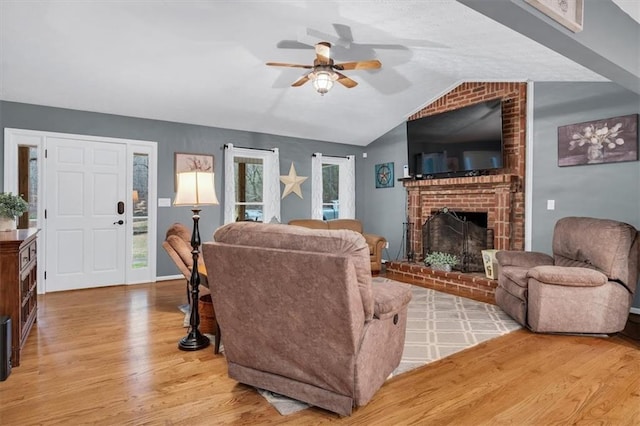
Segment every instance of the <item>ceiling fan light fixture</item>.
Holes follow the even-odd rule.
[[[317,93],[323,95],[328,92],[332,88],[335,81],[337,80],[338,76],[337,74],[329,70],[318,70],[320,71],[311,72],[309,76]]]

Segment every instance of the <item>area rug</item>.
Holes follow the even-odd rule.
[[[471,347],[521,328],[519,324],[513,320],[497,306],[416,286],[411,286],[413,296],[408,308],[408,317],[405,343],[401,362],[389,377],[396,376]],[[260,394],[271,403],[281,415],[288,415],[307,408],[311,405],[265,390],[257,389]],[[373,282],[393,281],[382,277],[373,277]]]

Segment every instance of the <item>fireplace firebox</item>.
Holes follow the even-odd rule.
[[[494,234],[492,229],[487,228],[487,213],[475,212],[454,212],[445,206],[428,217],[422,228],[422,236],[423,258],[429,253],[438,251],[457,255],[461,263],[454,268],[465,272],[483,272],[484,268],[481,251],[487,249],[493,249]]]

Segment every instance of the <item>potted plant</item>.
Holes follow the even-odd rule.
[[[431,268],[435,270],[450,272],[453,266],[459,263],[459,259],[456,255],[448,253],[436,251],[437,252],[432,252],[426,255],[424,259],[424,263]]]
[[[8,231],[16,229],[16,217],[21,215],[28,210],[28,203],[23,198],[18,195],[14,195],[10,193],[0,193],[0,231]]]

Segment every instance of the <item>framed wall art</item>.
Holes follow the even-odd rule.
[[[375,164],[375,182],[376,188],[387,188],[394,187],[394,162]]]
[[[584,0],[524,0],[528,3],[552,19],[574,32],[580,32],[583,28],[583,14]]]
[[[182,153],[176,152],[175,154],[174,175],[176,176],[175,181],[176,191],[177,189],[177,173],[188,171],[197,171],[214,172],[214,156],[209,154],[204,154]]]
[[[567,125],[558,127],[558,163],[559,167],[576,165],[638,161],[638,124],[639,114],[630,114],[632,115],[621,116]]]

